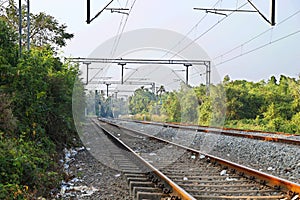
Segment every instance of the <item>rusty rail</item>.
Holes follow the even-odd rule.
[[[224,128],[208,127],[204,126],[188,125],[187,124],[167,123],[144,121],[132,120],[133,122],[145,124],[175,128],[180,128],[180,129],[196,131],[198,132],[211,133],[230,136],[247,138],[272,142],[276,142],[283,143],[287,144],[300,145],[300,140],[295,140],[286,138],[282,138],[267,136],[258,135],[244,134],[241,133],[227,132],[232,130],[234,131],[238,131],[250,133],[254,133],[269,134],[274,134],[288,136],[298,136],[300,137],[299,135],[283,133],[279,132],[267,132],[250,130],[234,129]],[[217,130],[211,130],[208,128],[219,129]]]
[[[108,130],[96,123],[95,123],[97,126],[107,133],[108,133],[111,138],[116,141],[120,144],[127,150],[133,154],[142,164],[144,166],[150,171],[156,175],[161,180],[168,185],[171,189],[170,195],[179,197],[183,200],[197,200],[193,197],[183,189],[170,179],[152,165],[145,160],[139,155],[136,153],[128,146],[122,141],[118,138],[116,137],[112,134],[110,134],[109,130]],[[115,124],[107,122],[108,121],[104,121],[102,122],[108,123],[119,128],[124,128]]]
[[[194,149],[165,140],[136,130],[131,129],[127,127],[115,124],[110,122],[104,121],[105,122],[118,127],[118,128],[133,132],[140,135],[155,139],[156,140],[162,141],[166,143],[171,144],[180,148],[185,149],[189,151],[198,155],[204,155],[206,159],[207,159],[211,162],[221,165],[237,172],[241,175],[253,180],[260,182],[265,185],[287,192],[291,192],[295,193],[300,194],[300,184],[294,183],[285,179],[273,176],[269,174],[258,171],[226,160],[207,154],[204,153]]]

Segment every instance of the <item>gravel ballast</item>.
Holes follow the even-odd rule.
[[[113,162],[112,158],[105,157],[101,158],[101,155],[105,155],[110,156],[105,151],[105,145],[99,134],[103,134],[102,131],[91,125],[86,125],[87,131],[82,134],[88,136],[89,140],[93,141],[92,145],[87,139],[82,138],[86,146],[81,148],[65,149],[65,157],[62,161],[64,164],[64,170],[67,175],[66,179],[62,182],[61,186],[54,199],[70,199],[109,200],[131,200],[128,185],[124,175],[114,167],[107,162],[108,159]],[[100,145],[98,149],[96,145]]]
[[[62,188],[65,187],[65,191],[57,195],[57,199],[81,199],[98,200],[100,199],[107,200],[117,199],[124,200],[122,199],[129,200],[129,191],[126,180],[124,178],[118,171],[109,168],[98,161],[86,150],[79,152],[74,158],[70,165],[69,170],[71,179],[66,182],[62,185]]]
[[[300,183],[300,150],[299,146],[251,139],[208,133],[198,133],[194,131],[190,131],[171,128],[131,122],[115,121],[117,123],[124,126],[159,137],[197,149],[205,153],[225,159],[269,174],[283,178],[296,183]]]

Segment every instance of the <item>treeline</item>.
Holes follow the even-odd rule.
[[[180,90],[176,91],[166,92],[162,85],[156,94],[144,88],[141,88],[135,91],[134,95],[129,98],[129,111],[135,118],[162,121],[189,123],[208,126],[222,126],[235,128],[295,133],[300,133],[300,77],[297,79],[281,75],[278,81],[273,75],[268,81],[252,82],[244,80],[230,80],[229,76],[224,77],[223,84],[211,85],[209,91],[211,95],[207,95],[207,89],[205,85],[201,85],[196,87],[190,87],[182,84]]]
[[[13,1],[1,3],[0,14],[0,133],[0,199],[35,199],[40,196],[46,197],[50,195],[50,191],[57,187],[63,176],[58,165],[58,152],[63,148],[74,143],[73,139],[77,138],[72,116],[72,96],[73,86],[78,74],[78,68],[67,63],[62,63],[57,56],[57,48],[65,45],[67,39],[71,38],[72,34],[66,33],[66,25],[60,25],[54,18],[43,13],[35,14],[31,15],[32,20],[31,51],[24,50],[20,56],[18,53],[18,44],[16,8]],[[26,15],[24,9],[22,14]],[[48,23],[40,23],[46,21]]]

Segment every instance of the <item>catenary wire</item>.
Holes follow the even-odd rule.
[[[169,50],[160,58],[162,58],[166,56],[183,41],[187,38],[186,37],[192,33],[194,29],[196,29],[200,24],[206,17],[208,15],[207,13],[190,29],[185,35],[182,39],[178,42]],[[157,70],[158,66],[156,67],[152,70],[152,71],[147,74],[147,75],[151,75],[153,73]],[[212,8],[215,8],[221,1],[222,3],[222,0],[218,0],[213,6]],[[245,6],[247,4],[246,2]],[[174,72],[173,72],[173,73],[177,74]],[[132,73],[131,76],[133,75]],[[171,58],[173,58],[172,56]],[[128,78],[130,78],[129,76]]]
[[[111,57],[113,57],[113,55],[114,55],[120,41],[121,37],[121,36],[123,33],[125,29],[126,23],[127,25],[128,18],[137,0],[133,0],[135,1],[133,2],[127,16],[126,17],[125,23],[124,24],[122,28],[120,33],[119,34],[119,30],[121,26],[122,22],[121,21],[119,25],[117,37],[115,39],[112,50]],[[101,69],[97,72],[96,73],[91,79],[92,80],[106,67],[108,66],[104,66],[103,69]],[[127,0],[126,5],[127,7],[128,1],[128,0]],[[123,17],[122,18],[123,20]]]
[[[193,40],[179,51],[173,55],[170,59],[176,56],[183,51],[193,44],[195,42],[201,38],[213,29],[222,22],[230,16],[235,12],[237,11],[233,11],[231,12],[226,16],[207,29],[206,31],[201,34]],[[247,5],[249,3],[247,2],[237,8],[240,9]]]
[[[219,63],[215,64],[215,66],[219,66],[220,65],[236,59],[240,57],[256,51],[270,45],[280,41],[286,39],[299,33],[300,33],[300,30],[296,30],[298,31],[295,31],[291,33],[277,39],[264,44],[247,51],[242,53],[238,55],[228,59]]]
[[[260,33],[246,41],[239,45],[238,45],[235,47],[218,56],[217,56],[212,60],[215,60],[221,58],[234,51],[237,49],[241,48],[247,44],[248,44],[254,40],[271,31],[275,28],[272,27]],[[300,10],[297,11],[291,15],[279,22],[276,27],[278,27],[289,20],[290,19],[299,14],[300,12]]]

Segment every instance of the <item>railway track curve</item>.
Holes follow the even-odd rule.
[[[297,199],[300,191],[300,185],[246,167],[209,155],[204,154],[196,150],[169,142],[144,133],[111,123],[106,120],[97,121],[93,122],[108,135],[115,142],[122,144],[122,148],[131,149],[126,151],[135,156],[141,156],[141,158],[134,158],[134,167],[125,168],[122,172],[127,178],[132,192],[132,196],[136,199]],[[176,160],[171,162],[167,159],[161,159],[154,151],[164,145],[171,157],[180,151],[185,151]],[[124,164],[120,167],[131,166],[129,161],[126,159],[118,162]]]
[[[195,131],[199,133],[210,133],[230,136],[246,138],[266,141],[282,143],[288,144],[299,145],[300,147],[300,135],[296,134],[291,134],[280,132],[270,132],[262,131],[250,130],[246,130],[230,128],[223,128],[215,127],[201,126],[189,124],[177,123],[162,122],[146,121],[133,120],[123,119],[119,119],[117,120],[131,121],[136,123],[145,124],[164,127],[177,128],[184,130],[190,130]]]

